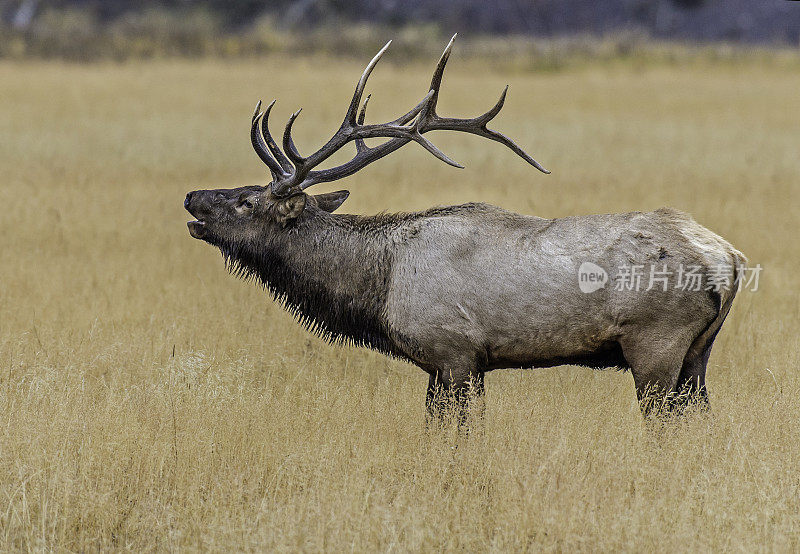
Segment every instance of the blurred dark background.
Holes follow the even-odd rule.
[[[254,0],[145,0],[136,2],[121,0],[0,0],[0,57],[30,55],[75,58],[142,56],[165,54],[235,54],[264,52],[284,46],[291,34],[349,29],[351,40],[354,28],[423,29],[426,34],[441,36],[457,31],[470,36],[507,36],[536,38],[634,36],[647,40],[705,43],[716,42],[765,45],[796,46],[800,43],[800,2],[777,0],[499,0],[274,0],[266,2]],[[294,37],[296,48],[302,46],[301,37]]]

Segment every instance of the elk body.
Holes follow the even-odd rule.
[[[435,413],[440,391],[451,392],[463,408],[470,390],[481,396],[485,372],[497,369],[575,364],[598,368],[630,368],[644,412],[685,390],[706,402],[705,372],[712,344],[735,299],[733,284],[716,289],[686,290],[672,286],[630,290],[607,286],[585,294],[578,286],[579,267],[587,261],[611,271],[620,266],[656,266],[674,274],[690,266],[706,273],[719,264],[738,268],[746,262],[741,252],[682,212],[666,208],[655,211],[549,219],[520,215],[486,204],[466,204],[405,214],[362,216],[332,213],[347,199],[348,191],[314,195],[303,192],[310,186],[350,175],[369,163],[414,140],[446,163],[457,165],[422,135],[431,130],[464,131],[502,143],[539,170],[547,171],[509,139],[485,126],[501,110],[506,92],[488,113],[473,119],[442,118],[435,113],[439,89],[453,40],[441,56],[426,97],[413,109],[390,123],[364,125],[366,102],[361,102],[367,78],[386,47],[374,58],[363,73],[339,131],[316,153],[303,158],[293,143],[290,132],[298,111],[288,121],[280,150],[269,132],[267,120],[272,103],[263,115],[257,106],[250,131],[254,148],[273,174],[270,185],[189,192],[184,206],[197,220],[188,223],[191,235],[219,248],[233,273],[258,279],[305,326],[333,342],[350,342],[413,362],[429,374],[427,408]],[[313,169],[351,140],[357,145],[352,161],[323,171]],[[367,148],[363,138],[388,137],[377,147]]]

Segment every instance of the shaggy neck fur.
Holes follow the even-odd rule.
[[[384,314],[392,263],[392,257],[388,232],[392,224],[380,217],[365,217],[330,214],[309,205],[303,214],[286,230],[266,232],[261,239],[254,241],[218,244],[232,273],[245,278],[256,277],[286,309],[311,331],[334,343],[351,343],[376,349],[387,354],[403,357],[389,337]]]

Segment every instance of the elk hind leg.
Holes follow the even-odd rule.
[[[716,329],[702,333],[692,344],[687,353],[675,388],[684,407],[693,401],[699,407],[705,410],[710,408],[706,383],[706,370],[713,343],[720,327],[716,327]]]
[[[643,415],[647,418],[658,415],[663,415],[671,412],[676,395],[676,388],[691,339],[684,336],[668,339],[658,336],[645,336],[620,341],[626,359],[631,367],[638,399]]]

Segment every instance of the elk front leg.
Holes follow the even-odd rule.
[[[460,426],[466,423],[469,412],[472,407],[476,408],[478,417],[482,417],[485,410],[485,401],[484,372],[476,369],[455,377],[450,372],[438,371],[430,373],[426,396],[427,421],[429,425],[435,421],[442,424],[445,415],[452,410],[458,421]]]

